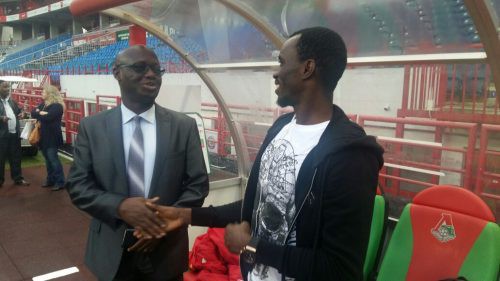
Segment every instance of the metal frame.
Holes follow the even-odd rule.
[[[260,17],[259,14],[250,7],[239,1],[235,0],[216,0],[228,8],[232,10],[250,22],[264,34],[277,48],[281,49],[282,45],[287,40],[269,24],[266,21],[266,20]]]
[[[477,30],[487,56],[487,61],[490,66],[491,72],[495,85],[497,91],[500,90],[500,40],[491,14],[488,9],[488,4],[484,2],[488,0],[464,0],[464,3],[468,11],[474,22],[474,24]],[[496,99],[500,101],[498,94]]]
[[[454,64],[487,63],[487,58],[486,53],[482,52],[467,53],[454,53],[432,54],[410,55],[381,56],[367,57],[354,57],[346,59],[349,66],[375,66],[379,65],[383,66],[412,64],[423,64],[427,63],[434,64],[438,63],[441,64]],[[196,65],[200,69],[246,69],[269,68],[279,67],[279,63],[274,61],[263,61],[261,62],[222,63],[214,64],[202,64]]]

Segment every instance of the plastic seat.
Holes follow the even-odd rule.
[[[375,273],[374,271],[377,269],[384,239],[387,222],[388,215],[387,214],[388,207],[388,203],[378,190],[374,203],[374,207],[370,231],[370,234],[367,251],[365,258],[363,270],[364,280],[373,280]]]
[[[412,203],[405,207],[391,238],[380,269],[377,280],[442,280],[463,277],[468,280],[491,281],[497,280],[500,263],[500,227],[496,224],[493,214],[487,205],[475,194],[465,189],[451,186],[434,186],[417,194]]]

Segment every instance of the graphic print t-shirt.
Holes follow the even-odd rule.
[[[290,123],[286,125],[270,143],[263,154],[259,172],[258,188],[261,192],[257,212],[257,236],[261,239],[280,245],[296,245],[295,230],[290,228],[296,212],[295,207],[295,183],[301,166],[308,153],[318,144],[319,140],[329,121],[311,125],[302,125],[296,124],[295,116]],[[275,268],[256,263],[254,268],[248,275],[248,281],[281,281],[282,276]],[[286,280],[293,280],[293,278],[286,278]]]

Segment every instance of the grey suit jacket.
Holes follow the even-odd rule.
[[[91,271],[101,280],[112,280],[118,269],[123,251],[121,244],[126,225],[118,216],[118,207],[122,201],[128,197],[128,188],[123,143],[121,109],[115,108],[84,119],[80,122],[79,131],[74,148],[74,161],[69,173],[66,186],[73,203],[79,208],[92,216],[89,233],[85,260]],[[156,105],[157,141],[156,157],[149,197],[159,196],[161,205],[194,207],[201,206],[208,193],[208,178],[202,153],[200,139],[196,123],[193,119],[183,114]],[[188,268],[188,242],[187,229],[183,228],[167,235],[149,256],[152,266],[159,269],[166,278],[178,276]]]
[[[19,120],[17,116],[21,111],[17,103],[10,98],[9,97],[8,102],[13,110],[13,111],[16,116],[16,131],[19,136],[20,133],[20,125]],[[3,122],[0,122],[0,138],[3,138],[8,136],[8,124]],[[6,112],[3,103],[0,99],[0,116],[6,116]]]

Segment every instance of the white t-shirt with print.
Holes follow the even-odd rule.
[[[262,155],[259,173],[258,187],[261,193],[257,210],[257,236],[261,239],[280,245],[296,245],[295,229],[290,229],[295,213],[295,184],[301,165],[308,154],[318,143],[320,138],[329,122],[327,121],[312,125],[298,125],[294,116],[290,123],[284,126],[268,146]],[[248,281],[281,281],[282,276],[275,268],[257,263],[252,271],[248,273]],[[293,278],[286,278],[286,280],[293,280]]]

